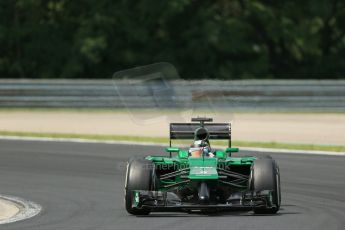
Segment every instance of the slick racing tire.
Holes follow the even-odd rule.
[[[150,209],[132,207],[133,197],[133,190],[154,190],[155,175],[154,164],[150,161],[140,158],[134,158],[129,161],[127,165],[126,177],[125,190],[125,205],[127,212],[133,215],[147,215],[150,213]]]
[[[270,157],[266,157],[264,158],[260,158],[254,161],[251,168],[250,183],[250,190],[255,191],[268,190],[272,190],[272,201],[273,207],[260,207],[254,208],[254,214],[273,214],[277,213],[280,207],[281,201],[280,178],[279,168],[276,162]]]

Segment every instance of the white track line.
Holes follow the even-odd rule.
[[[10,218],[6,219],[0,221],[0,225],[2,224],[6,224],[15,222],[31,218],[37,215],[41,212],[42,208],[41,206],[33,202],[17,197],[14,196],[0,195],[0,199],[2,199],[15,203],[19,208],[20,206],[20,210],[17,214]]]
[[[336,152],[326,151],[308,150],[299,150],[283,149],[265,148],[247,147],[242,147],[241,150],[252,151],[260,152],[275,153],[282,153],[299,154],[322,155],[341,156],[345,156],[345,152]]]
[[[0,136],[0,139],[7,140],[13,140],[34,141],[57,142],[61,142],[84,143],[90,143],[113,144],[122,144],[126,145],[130,144],[131,145],[136,144],[134,145],[153,146],[167,146],[167,144],[150,142],[146,142],[124,141],[109,141],[95,140],[76,138],[60,138],[38,137],[32,137],[12,136]],[[284,153],[299,154],[322,155],[341,156],[345,156],[345,152],[320,151],[302,150],[279,149],[271,148],[267,148],[245,147],[241,147],[240,150],[260,152],[277,153]]]

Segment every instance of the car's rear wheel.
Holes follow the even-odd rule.
[[[133,204],[133,190],[154,190],[155,180],[155,173],[154,166],[153,162],[140,158],[134,158],[129,161],[127,165],[126,179],[125,188],[125,206],[128,213],[135,215],[147,215],[151,212],[149,209],[133,207],[132,202]]]
[[[261,158],[254,161],[251,169],[250,184],[250,190],[254,191],[271,190],[272,192],[272,201],[273,207],[260,207],[254,208],[254,213],[259,214],[275,214],[279,210],[281,201],[280,178],[279,168],[277,164],[273,159],[269,157]]]

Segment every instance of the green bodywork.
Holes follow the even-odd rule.
[[[197,157],[199,158],[193,157],[188,158],[188,163],[190,170],[188,178],[192,180],[207,180],[218,179],[217,166],[217,159],[215,158],[211,158]]]
[[[200,157],[190,157],[187,151],[171,147],[166,149],[171,155],[171,157],[159,156],[149,156],[145,159],[152,161],[158,174],[156,184],[156,190],[161,191],[166,191],[188,186],[192,188],[196,186],[196,182],[205,181],[218,184],[221,186],[226,187],[232,191],[243,191],[248,189],[248,178],[239,178],[242,176],[249,176],[250,167],[256,158],[252,156],[244,157],[232,157],[230,152],[237,152],[238,148],[228,148],[224,150],[218,150],[213,153],[215,157],[208,157],[204,156]],[[225,176],[222,177],[222,172],[230,172],[240,175],[240,177],[231,181],[222,180]],[[162,178],[158,175],[165,175],[176,172],[180,172],[175,175],[167,178]]]

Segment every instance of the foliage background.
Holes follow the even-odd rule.
[[[302,1],[292,0],[287,1],[279,0],[171,0],[167,1],[141,0],[48,0],[0,0],[0,78],[110,78],[115,71],[162,61],[169,62],[175,65],[183,78],[210,78],[231,79],[258,78],[345,78],[345,0],[306,0]]]

